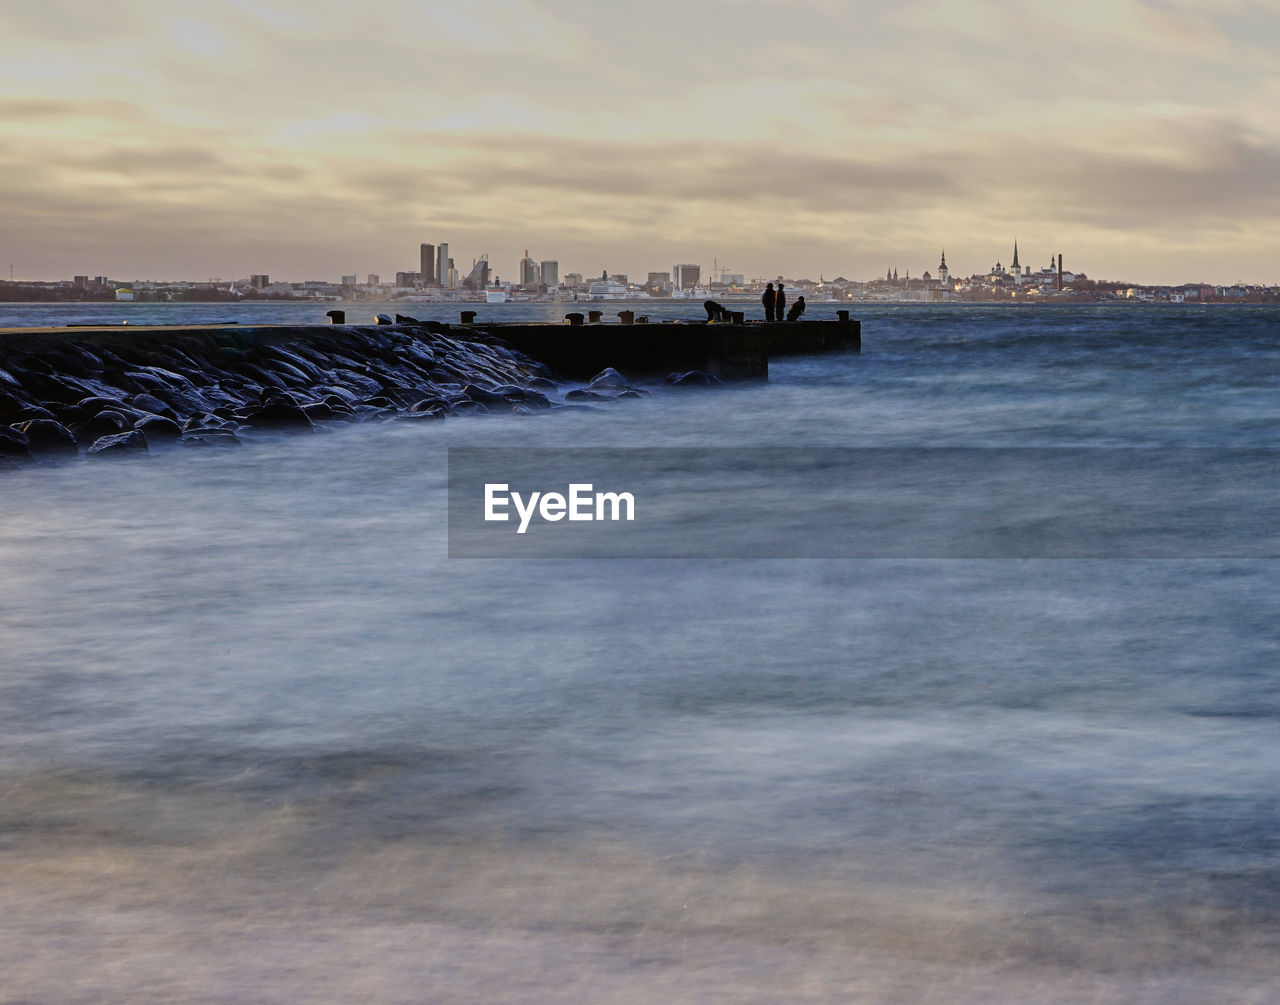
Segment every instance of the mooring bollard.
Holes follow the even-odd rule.
[[[326,316],[330,318],[332,324],[345,324],[345,311],[334,309],[326,312]]]
[[[634,311],[628,310],[624,310],[617,313],[622,325],[631,325],[634,323],[635,315]]]
[[[581,326],[584,321],[584,314],[577,312],[565,314],[565,318],[571,326]]]
[[[604,312],[600,310],[590,310],[588,313],[588,323],[599,323],[601,320]]]
[[[840,322],[846,323],[850,321],[850,310],[837,310],[837,317]]]
[[[743,324],[745,321],[745,312],[737,311],[730,312],[730,319],[732,324]]]
[[[460,311],[461,324],[468,325],[473,324],[476,316],[476,311]]]

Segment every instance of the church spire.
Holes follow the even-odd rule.
[[[1019,268],[1018,250],[1016,237],[1015,237],[1013,260],[1011,264],[1012,269],[1017,272]]]
[[[945,257],[945,249],[943,249],[941,255],[941,259],[939,267],[939,271],[946,270],[947,268]]]

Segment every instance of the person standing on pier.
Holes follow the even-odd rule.
[[[774,320],[779,321],[783,321],[785,317],[786,298],[783,284],[779,282],[776,288],[774,307]]]
[[[772,282],[767,284],[761,299],[764,310],[766,321],[773,321],[775,317],[775,292]]]

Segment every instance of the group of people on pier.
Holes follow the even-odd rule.
[[[783,321],[796,321],[804,314],[806,306],[803,296],[799,296],[788,310],[786,306],[787,302],[783,283],[779,282],[775,291],[774,283],[769,282],[762,296],[762,302],[766,322]],[[726,308],[714,300],[708,300],[703,303],[709,321],[728,321],[732,319],[732,313]]]
[[[786,297],[784,283],[778,282],[776,289],[771,281],[767,286],[761,297],[766,321],[796,321],[802,316],[805,310],[805,304],[803,296],[798,297],[796,301],[788,310],[786,306]]]

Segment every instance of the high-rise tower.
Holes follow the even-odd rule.
[[[441,243],[438,247],[436,277],[436,281],[441,287],[448,288],[450,280],[450,269],[451,265],[449,257],[449,247],[448,243]]]
[[[420,247],[420,273],[423,284],[428,286],[436,284],[436,267],[435,246],[424,242]]]

